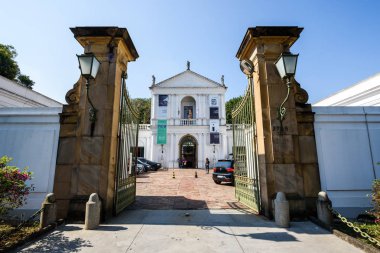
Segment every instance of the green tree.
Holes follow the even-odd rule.
[[[29,76],[21,74],[19,74],[17,78],[19,84],[20,84],[30,89],[32,89],[32,86],[35,84],[34,81],[31,80]]]
[[[132,105],[140,114],[140,124],[150,124],[151,112],[151,99],[149,98],[136,98],[131,100],[132,104]]]
[[[0,44],[0,75],[1,75],[11,80],[15,80],[18,75],[21,72],[17,63],[14,59],[17,55],[17,53],[13,46]]]
[[[29,76],[21,74],[20,71],[19,67],[15,59],[17,57],[17,53],[13,46],[0,44],[0,75],[5,77],[11,80],[13,80],[22,85],[30,89],[32,89],[33,84],[34,86],[34,81],[31,80]]]
[[[240,96],[231,99],[227,101],[225,105],[226,113],[226,123],[228,124],[232,124],[232,112],[235,108],[240,102],[242,100],[242,96]]]

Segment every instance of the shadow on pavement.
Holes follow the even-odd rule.
[[[82,248],[87,247],[93,247],[90,241],[84,240],[80,238],[70,238],[63,235],[63,233],[66,231],[73,231],[69,228],[74,226],[64,226],[64,231],[60,231],[56,231],[35,242],[32,248],[21,250],[20,252],[36,253],[53,252],[80,252]]]
[[[122,212],[117,216],[107,221],[107,224],[114,225],[126,225],[126,226],[134,224],[155,225],[165,225],[169,226],[173,225],[177,226],[197,226],[204,230],[209,230],[216,229],[223,233],[223,227],[238,227],[243,228],[260,227],[273,229],[273,233],[267,234],[242,234],[241,237],[248,237],[266,240],[276,240],[280,241],[295,240],[290,236],[286,236],[275,231],[278,228],[274,222],[256,214],[239,209],[220,209],[185,210],[126,210]],[[287,229],[287,231],[302,234],[329,234],[329,232],[317,226],[313,225],[309,222],[292,222],[291,227]]]
[[[127,230],[128,228],[124,226],[119,226],[105,225],[101,225],[95,230],[102,231],[112,231],[110,232],[118,231]]]
[[[207,204],[204,200],[199,200],[189,199],[183,196],[136,196],[136,201],[127,209],[140,209],[161,210],[165,210],[169,209],[176,210],[186,210],[203,209],[207,209]]]
[[[266,240],[279,242],[298,241],[294,236],[286,232],[272,232],[256,233],[238,234],[234,234],[226,232],[222,229],[217,227],[211,227],[211,229],[206,229],[208,230],[215,229],[219,231],[224,234],[241,237],[246,237],[254,239]]]

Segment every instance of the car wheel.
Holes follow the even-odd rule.
[[[214,180],[215,183],[217,184],[221,184],[221,181]]]

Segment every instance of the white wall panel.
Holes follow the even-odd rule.
[[[380,108],[376,107],[312,107],[315,113],[315,132],[322,190],[327,192],[333,203],[333,206],[339,210],[345,215],[354,217],[362,211],[367,210],[371,207],[369,195],[371,191],[372,181],[378,177],[380,164],[377,164],[380,159]]]
[[[46,194],[53,191],[54,178],[56,161],[59,132],[59,114],[62,108],[0,108],[0,156],[6,155],[13,158],[12,164],[20,168],[28,167],[31,172],[33,172],[32,179],[27,184],[33,184],[35,190],[28,196],[28,203],[19,209],[39,209],[42,202]]]

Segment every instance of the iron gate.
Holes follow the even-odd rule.
[[[117,158],[115,182],[114,215],[118,214],[128,206],[134,202],[136,197],[136,180],[137,152],[139,121],[139,115],[133,108],[127,91],[125,82],[126,76],[124,73],[122,76],[120,104],[120,111],[118,135]]]
[[[249,83],[245,95],[237,107],[232,111],[233,131],[233,154],[235,162],[235,196],[239,201],[259,213],[260,207],[259,178],[258,175],[258,163],[256,131],[256,124],[254,112],[254,106],[253,87],[251,79],[249,77]]]

